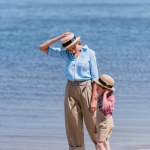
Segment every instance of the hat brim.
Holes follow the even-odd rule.
[[[67,49],[73,45],[78,41],[80,41],[80,37],[77,37],[72,43],[65,47],[63,48],[66,49]]]
[[[115,88],[114,87],[110,88],[107,87],[101,84],[98,80],[98,79],[93,80],[99,85],[107,89],[115,91]]]

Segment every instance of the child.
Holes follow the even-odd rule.
[[[108,141],[112,132],[112,130],[114,126],[112,115],[113,109],[114,111],[114,106],[115,98],[113,94],[114,90],[115,90],[113,86],[114,86],[114,82],[113,78],[108,75],[104,74],[98,79],[94,80],[97,84],[97,88],[98,98],[97,107],[96,124],[96,130],[98,138],[97,145],[98,150],[110,150],[109,143],[109,141]]]

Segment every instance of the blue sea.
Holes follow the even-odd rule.
[[[114,115],[115,127],[110,142],[111,150],[150,150],[150,1],[140,1],[136,0],[132,1],[122,1],[98,0],[92,1],[88,0],[82,1],[78,0],[74,1],[64,0],[65,1],[55,0],[0,0],[0,150],[67,150],[68,146],[66,138],[64,119],[64,94],[66,82],[64,74],[64,65],[62,60],[50,57],[38,50],[38,46],[45,41],[63,33],[67,31],[74,32],[75,36],[80,36],[82,44],[86,44],[96,52],[99,75],[105,73],[111,75],[116,81],[115,86],[116,90],[115,94],[116,100]],[[94,147],[85,128],[85,140],[86,150],[94,150]],[[54,46],[61,46],[59,41]]]

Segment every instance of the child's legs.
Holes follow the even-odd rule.
[[[110,137],[112,133],[112,127],[108,133],[108,135],[104,143],[104,146],[106,150],[110,150],[109,141]]]
[[[114,127],[113,122],[113,120],[111,116],[108,118],[104,118],[102,114],[101,114],[99,110],[98,111],[96,119],[96,124],[98,139],[97,145],[99,149],[97,150],[104,150],[102,149],[106,150],[110,150],[109,143],[108,139],[110,138],[112,131],[113,125]]]
[[[104,142],[104,146],[106,150],[110,150],[109,141],[110,140],[105,140]]]
[[[97,143],[97,147],[98,149],[96,150],[106,150],[105,145],[104,147],[104,142],[106,141],[101,142],[103,141],[98,141]]]
[[[106,150],[105,146],[104,145],[106,138],[106,134],[107,132],[106,127],[102,126],[104,125],[99,124],[98,126],[97,124],[97,137],[98,135],[97,142],[97,146],[98,150]]]

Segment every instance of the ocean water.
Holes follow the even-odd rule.
[[[114,78],[116,82],[115,86],[116,90],[115,94],[116,98],[116,102],[114,114],[115,126],[110,142],[112,150],[150,150],[150,118],[149,120],[150,112],[150,66],[150,6],[149,1],[122,2],[116,1],[113,3],[110,1],[78,1],[72,2],[68,0],[63,1],[37,0],[14,0],[12,1],[8,0],[4,1],[0,0],[0,150],[59,150],[57,149],[67,150],[68,148],[65,131],[64,118],[64,93],[66,81],[64,73],[63,61],[56,58],[52,58],[47,56],[38,50],[38,46],[43,42],[64,32],[69,31],[74,32],[76,36],[81,36],[81,42],[87,45],[96,52],[99,74],[105,73],[109,74]],[[87,150],[93,150],[94,147],[85,129],[85,144]],[[59,42],[53,46],[61,46]]]

